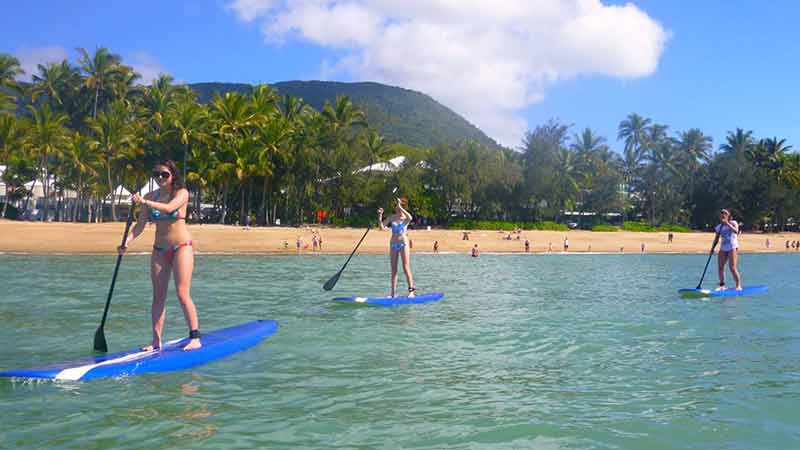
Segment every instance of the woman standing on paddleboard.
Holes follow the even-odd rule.
[[[736,290],[742,290],[742,285],[740,275],[737,269],[738,251],[738,243],[739,225],[736,221],[731,219],[730,212],[726,209],[722,209],[720,215],[721,223],[716,226],[715,229],[721,239],[720,248],[718,255],[719,286],[717,290],[725,290],[725,264],[728,263],[732,274],[736,283]]]
[[[407,228],[412,220],[411,214],[403,207],[407,205],[406,200],[398,198],[394,214],[385,219],[383,216],[384,208],[378,208],[378,217],[381,230],[385,230],[390,227],[393,233],[390,242],[391,282],[391,297],[395,297],[397,284],[398,259],[402,256],[403,269],[407,280],[408,288],[408,297],[414,298],[416,289],[414,285],[410,264],[410,247],[407,235]]]
[[[165,320],[165,305],[170,276],[174,276],[177,294],[189,329],[189,341],[183,350],[191,350],[201,347],[197,312],[190,295],[191,280],[194,262],[192,241],[185,223],[189,195],[174,161],[166,161],[155,166],[152,174],[159,188],[143,197],[137,194],[132,196],[133,201],[142,205],[137,223],[124,246],[119,248],[120,253],[124,253],[131,242],[142,233],[147,222],[150,221],[156,224],[155,240],[151,257],[151,277],[153,289],[153,298],[151,311],[152,323],[152,344],[141,349],[146,351],[161,349],[162,333]]]

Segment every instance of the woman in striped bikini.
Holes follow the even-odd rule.
[[[391,282],[391,297],[395,297],[397,284],[398,260],[402,255],[403,269],[407,280],[408,288],[408,297],[414,297],[416,289],[414,285],[410,264],[410,246],[406,232],[408,225],[412,222],[412,217],[410,213],[403,208],[407,205],[406,199],[398,199],[394,214],[385,219],[383,216],[384,208],[379,208],[378,212],[379,224],[382,231],[390,227],[393,233],[390,242]]]
[[[189,341],[183,350],[191,350],[201,347],[198,318],[196,308],[190,296],[190,291],[194,260],[192,242],[185,221],[189,195],[174,161],[166,161],[155,166],[152,174],[159,188],[143,197],[137,194],[132,196],[132,201],[142,205],[137,223],[124,246],[118,249],[122,254],[134,239],[140,235],[148,221],[156,223],[155,240],[151,257],[151,277],[153,288],[153,298],[151,311],[152,323],[152,343],[141,350],[160,350],[165,319],[165,305],[170,276],[174,276],[177,294],[189,329]]]

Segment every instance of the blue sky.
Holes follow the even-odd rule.
[[[257,3],[277,8],[272,12],[256,8],[250,18],[232,7],[236,0],[105,2],[87,0],[82,3],[55,1],[5,3],[0,26],[0,50],[30,61],[66,56],[75,61],[75,47],[106,46],[148,75],[163,71],[182,81],[272,82],[296,79],[378,80],[426,92],[462,114],[508,145],[516,145],[520,132],[554,117],[575,125],[575,133],[589,125],[617,147],[616,125],[632,111],[668,125],[674,131],[697,127],[713,137],[715,146],[723,142],[726,131],[740,127],[753,130],[758,137],[786,137],[791,145],[800,145],[797,106],[800,102],[800,32],[795,25],[800,3],[789,1],[772,1],[767,9],[759,2],[728,2],[709,0],[701,2],[640,0],[633,2],[637,10],[661,27],[668,36],[652,67],[630,67],[637,60],[614,59],[620,52],[653,52],[651,48],[610,41],[607,57],[587,70],[577,63],[552,63],[558,75],[519,82],[520,72],[509,71],[508,80],[499,75],[483,76],[463,69],[463,61],[441,60],[444,82],[430,77],[430,60],[411,61],[420,48],[388,48],[408,61],[409,69],[395,62],[375,63],[393,42],[386,37],[388,27],[361,33],[367,27],[345,21],[352,17],[373,17],[375,11],[355,0],[354,14],[325,16],[328,22],[314,29],[304,12],[275,0],[238,0],[245,8]],[[528,43],[520,43],[519,53],[534,59],[561,43],[547,42],[540,48]],[[421,3],[409,2],[410,16],[420,13],[429,19],[441,12],[432,12]],[[431,43],[431,47],[440,46],[445,55],[462,49],[452,42]],[[428,71],[425,79],[410,71],[418,66]],[[483,46],[477,42],[464,42],[464,48]],[[603,2],[602,7],[625,2]],[[515,131],[506,133],[505,122]],[[529,67],[539,69],[534,60]],[[587,56],[579,51],[575,58]],[[629,68],[617,70],[615,64]]]

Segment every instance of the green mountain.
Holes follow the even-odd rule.
[[[319,111],[326,101],[334,102],[337,95],[345,95],[364,110],[369,124],[379,130],[388,142],[424,147],[445,143],[455,143],[466,140],[473,140],[492,148],[499,148],[498,144],[475,126],[456,113],[424,94],[411,90],[370,82],[349,83],[322,81],[287,81],[270,85],[282,95],[290,95],[301,98],[308,104]],[[215,92],[223,93],[232,91],[244,93],[249,93],[253,86],[247,84],[233,83],[194,83],[188,85],[196,91],[201,102],[209,102]]]

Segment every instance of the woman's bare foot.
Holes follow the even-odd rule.
[[[410,288],[409,291],[408,298],[413,298],[417,295],[415,294],[416,288]]]
[[[147,352],[156,350],[160,350],[161,346],[161,342],[157,342],[155,340],[152,344],[145,346],[141,348],[141,351]]]
[[[188,344],[184,346],[183,351],[187,351],[197,349],[203,347],[199,338],[195,338],[190,340]]]

